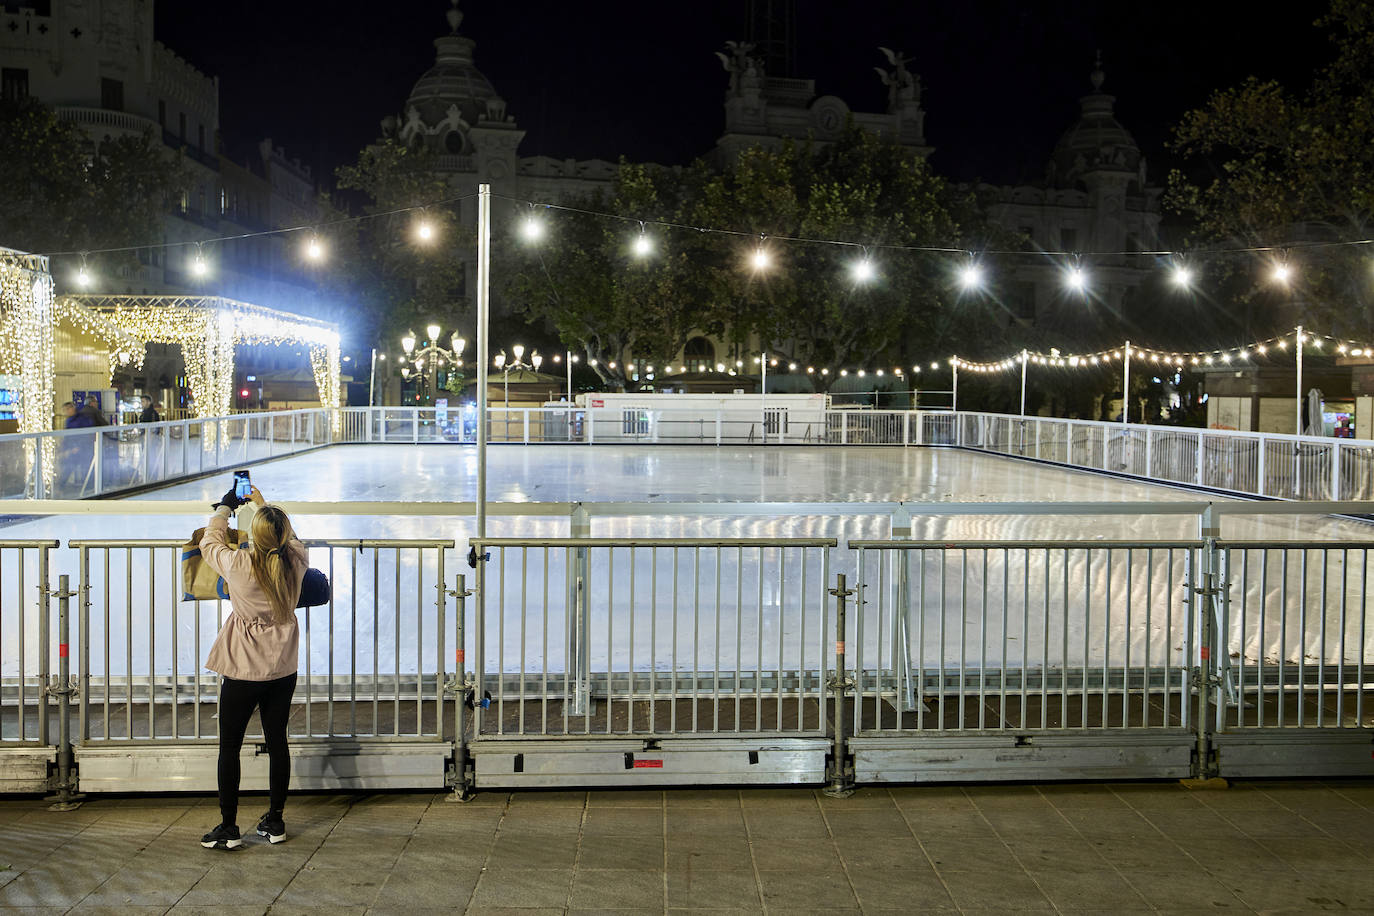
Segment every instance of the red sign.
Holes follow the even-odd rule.
[[[663,768],[663,759],[635,759],[632,764],[633,768]]]
[[[604,399],[594,399],[596,398],[590,400],[590,406],[593,408],[604,408]]]

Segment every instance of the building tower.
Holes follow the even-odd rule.
[[[747,41],[753,45],[766,73],[772,76],[790,78],[796,76],[796,0],[747,0]]]

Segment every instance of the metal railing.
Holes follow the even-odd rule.
[[[473,539],[475,599],[470,617],[449,539],[306,541],[335,587],[330,605],[301,612],[301,672],[291,730],[318,766],[300,785],[427,785],[480,786],[762,781],[865,781],[1368,772],[1374,632],[1367,610],[1368,541],[1223,541],[1220,516],[1370,512],[1369,504],[1227,503],[824,505],[591,506],[616,518],[670,514],[714,517],[728,531],[747,515],[828,516],[830,529],[866,533],[839,549],[836,538],[596,538],[585,505],[497,505],[493,516],[565,517],[571,537]],[[0,787],[45,784],[67,790],[212,787],[217,678],[199,667],[228,610],[218,602],[181,602],[177,540],[0,541]],[[907,539],[913,515],[1196,515],[1201,535],[1169,541]],[[471,506],[296,504],[294,514],[457,514]],[[126,504],[125,512],[203,513],[197,503]],[[16,752],[36,750],[27,781],[5,776]],[[426,767],[398,775],[398,765],[418,748],[428,754]],[[892,538],[872,539],[874,514],[891,516]]]
[[[1078,468],[1124,474],[1149,479],[1275,498],[1305,500],[1367,500],[1374,496],[1374,442],[1343,439],[1003,415],[961,412],[958,416],[957,435],[952,444],[971,449],[1052,462]]]
[[[474,550],[493,555],[477,567],[475,690],[494,696],[489,712],[478,709],[475,736],[626,735],[825,734],[821,705],[827,671],[825,591],[834,539],[616,539],[583,537],[570,539],[472,539]]]
[[[307,540],[311,564],[328,574],[333,589],[328,605],[300,610],[300,677],[294,701],[303,711],[292,720],[290,734],[300,737],[403,737],[441,739],[444,734],[447,643],[454,637],[445,579],[446,552],[455,545],[452,540]],[[73,540],[67,545],[79,552],[78,673],[82,698],[78,733],[83,743],[216,737],[213,716],[220,680],[201,666],[230,609],[223,601],[186,601],[180,587],[181,540]]]
[[[321,408],[285,412],[241,414],[228,417],[100,427],[0,436],[0,498],[79,499],[145,487],[319,447],[335,441],[331,429],[331,412]]]

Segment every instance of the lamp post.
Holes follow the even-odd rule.
[[[401,343],[404,353],[404,362],[409,363],[418,378],[430,375],[431,399],[437,388],[437,369],[446,361],[452,364],[456,370],[462,366],[462,357],[467,341],[456,331],[450,335],[450,349],[442,348],[437,342],[442,330],[438,324],[431,324],[426,329],[429,338],[417,349],[417,340],[414,332],[410,331],[402,338]],[[403,378],[408,378],[410,373],[403,368]]]
[[[525,348],[519,344],[515,344],[511,349],[514,359],[509,359],[503,348],[493,359],[493,365],[499,370],[503,372],[503,412],[505,416],[507,436],[509,440],[509,373],[514,370],[531,370],[537,372],[543,361],[543,357],[536,351],[531,351],[529,362],[524,361]]]

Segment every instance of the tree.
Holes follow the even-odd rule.
[[[1317,74],[1309,88],[1295,92],[1275,82],[1250,78],[1240,85],[1217,92],[1204,107],[1187,113],[1175,129],[1172,148],[1186,159],[1184,168],[1171,173],[1167,201],[1174,209],[1198,221],[1197,239],[1266,247],[1290,241],[1323,242],[1368,238],[1374,211],[1374,111],[1374,7],[1363,0],[1332,0],[1329,13],[1317,23],[1331,30],[1336,49],[1335,61]],[[1348,247],[1315,247],[1307,251],[1296,245],[1288,253],[1276,252],[1259,259],[1241,256],[1218,261],[1216,269],[1240,306],[1226,317],[1245,334],[1265,334],[1315,319],[1325,332],[1362,337],[1374,332],[1374,310],[1368,278],[1367,253]],[[1298,267],[1298,281],[1291,293],[1266,283],[1259,271],[1264,261],[1287,257]]]
[[[622,164],[612,192],[571,203],[575,209],[559,212],[550,240],[538,246],[513,244],[506,292],[521,299],[530,318],[550,321],[561,338],[595,357],[603,381],[624,384],[623,355],[658,365],[675,355],[695,332],[724,338],[736,359],[754,345],[802,363],[841,366],[900,364],[916,353],[939,351],[974,336],[985,345],[995,343],[1008,321],[990,298],[960,300],[954,295],[948,257],[901,249],[915,246],[984,245],[993,237],[973,204],[932,174],[922,157],[852,126],[834,144],[785,143],[779,149],[750,149],[720,172],[700,162],[684,169]],[[653,235],[654,255],[640,259],[630,255],[630,243],[641,230]],[[727,230],[728,234],[636,226],[640,220]],[[860,280],[851,270],[855,262],[868,259],[874,275]],[[773,261],[766,269],[755,269],[750,260],[761,247]],[[824,244],[774,239],[862,242],[873,247]],[[606,211],[612,219],[581,211]]]
[[[174,200],[191,184],[180,157],[147,132],[140,136],[112,138],[95,145],[77,125],[60,120],[52,110],[32,99],[0,102],[0,167],[7,177],[0,185],[0,245],[36,252],[134,247],[161,243],[164,218]],[[108,256],[111,261],[132,260],[131,252]]]
[[[455,197],[449,183],[437,169],[433,154],[426,149],[408,147],[391,138],[363,149],[355,164],[337,169],[338,188],[362,192],[368,199],[363,211],[372,217],[343,227],[334,245],[339,248],[344,282],[357,305],[361,319],[376,340],[394,343],[408,330],[418,330],[435,321],[446,327],[459,327],[469,318],[470,306],[466,293],[463,252],[472,246],[471,232],[463,229],[450,206],[422,207]],[[417,236],[421,221],[428,224],[432,234],[428,241]]]

